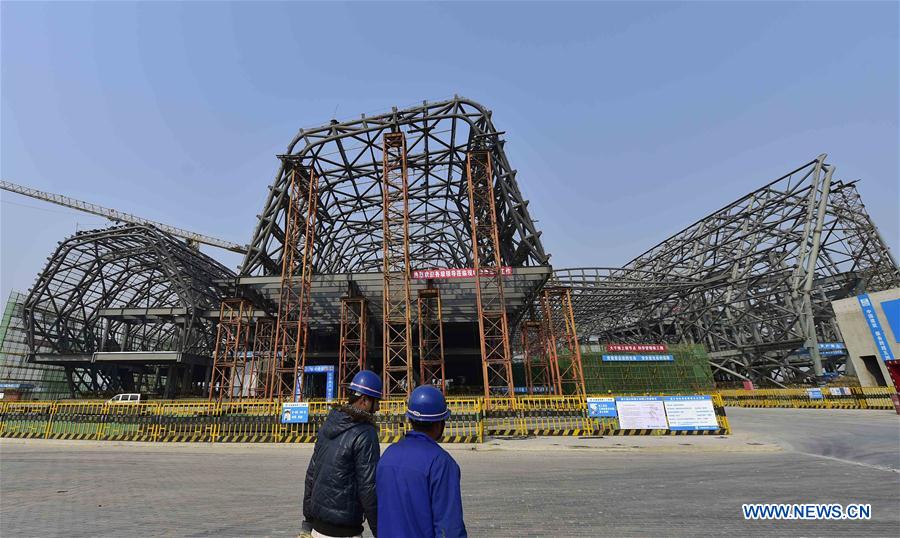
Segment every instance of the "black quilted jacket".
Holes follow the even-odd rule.
[[[331,410],[319,430],[314,452],[307,471],[303,503],[303,514],[316,530],[323,534],[334,536],[351,536],[361,534],[364,516],[373,534],[377,534],[377,504],[375,486],[375,474],[380,455],[378,436],[372,415],[348,406],[339,406]]]

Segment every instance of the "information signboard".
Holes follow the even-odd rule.
[[[660,355],[655,354],[651,355],[629,355],[621,354],[610,355],[604,354],[602,357],[602,361],[607,362],[643,362],[660,361],[669,362],[674,361],[674,356],[670,354]]]
[[[617,416],[615,398],[611,397],[587,397],[588,416],[592,418],[615,417]]]
[[[606,351],[611,352],[634,352],[638,353],[645,352],[649,352],[653,353],[658,352],[666,352],[668,349],[666,344],[608,344],[606,347]]]
[[[821,389],[819,388],[808,388],[807,391],[808,397],[811,399],[824,399],[824,397]]]
[[[309,417],[309,404],[305,402],[295,402],[291,403],[283,403],[282,406],[281,422],[285,424],[298,423],[308,423]]]
[[[895,358],[889,345],[887,337],[883,330],[875,312],[875,310],[868,294],[863,294],[858,296],[858,300],[865,320],[870,329],[874,343],[883,361],[895,360]]]
[[[473,268],[448,268],[446,269],[437,269],[413,270],[411,276],[413,280],[442,279],[474,278],[475,273]],[[501,276],[510,276],[513,274],[512,267],[508,266],[501,267]],[[490,276],[491,268],[482,268],[480,273],[484,276]]]
[[[662,397],[650,396],[641,396],[637,397],[619,397],[615,399],[620,429],[668,429],[664,405]]]
[[[717,430],[719,427],[711,396],[671,396],[663,397],[664,406],[668,424],[670,430],[679,431]]]
[[[326,401],[333,401],[335,397],[335,367],[332,365],[310,365],[304,367],[304,374],[326,374]],[[295,390],[295,400],[299,400],[302,393],[302,388],[303,376],[299,376]]]

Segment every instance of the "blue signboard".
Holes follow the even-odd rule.
[[[309,419],[309,403],[282,403],[282,410],[281,421],[283,424],[302,423],[308,423]]]
[[[891,328],[894,336],[894,340],[896,343],[900,343],[900,299],[895,299],[895,300],[880,302],[881,306],[889,325]]]
[[[705,395],[697,395],[695,396],[667,396],[663,398],[669,429],[673,431],[688,431],[715,430],[720,429],[711,396]]]
[[[611,397],[587,397],[588,416],[592,418],[615,417],[617,416],[616,405],[615,398]]]
[[[883,361],[894,360],[893,353],[889,346],[888,339],[881,326],[870,298],[867,294],[858,295],[858,300],[864,317],[869,327],[876,347]]]
[[[33,389],[35,385],[24,383],[18,383],[4,382],[0,384],[0,389],[28,390]]]
[[[531,391],[536,394],[543,393],[551,393],[551,387],[543,386],[534,386]],[[528,387],[515,387],[514,392],[518,394],[523,394],[528,393]],[[498,391],[502,389],[503,390],[508,391],[508,389],[503,389],[502,387],[498,387]]]
[[[819,388],[808,388],[807,391],[808,397],[811,399],[824,399],[824,397],[821,389]]]
[[[818,347],[820,356],[842,356],[847,354],[846,345],[842,342],[826,342],[822,343],[818,343]],[[809,355],[809,349],[805,348],[800,348],[793,352],[797,355]]]
[[[669,362],[674,361],[674,356],[670,354],[660,355],[655,354],[649,355],[644,354],[640,355],[614,354],[609,355],[605,354],[602,357],[602,361],[607,362],[638,362],[661,361],[665,361]]]
[[[335,372],[334,374],[335,367],[332,365],[312,365],[304,367],[304,374],[326,374],[326,401],[332,401],[335,397]],[[302,375],[300,380],[298,379],[295,391],[295,401],[300,399],[300,396],[302,392]]]

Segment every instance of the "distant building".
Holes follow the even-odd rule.
[[[69,398],[71,394],[67,384],[64,367],[39,364],[27,361],[28,349],[22,311],[26,295],[20,292],[12,291],[7,301],[0,324],[0,392],[6,400],[18,399],[39,400]]]
[[[832,304],[850,360],[862,386],[896,386],[900,391],[900,288],[893,288],[883,291],[870,293],[835,301]]]

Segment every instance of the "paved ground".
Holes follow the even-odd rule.
[[[478,451],[455,446],[452,453],[462,466],[465,519],[471,536],[821,535],[896,536],[900,526],[900,472],[889,468],[900,450],[900,417],[879,411],[756,410],[728,409],[738,433],[729,439],[699,437],[507,440],[484,444]],[[303,476],[312,449],[306,446],[105,443],[7,440],[0,444],[0,536],[293,536],[296,531]],[[873,520],[861,522],[747,522],[740,516],[742,502],[860,502],[873,504]]]
[[[900,470],[900,417],[893,411],[801,409],[797,410],[728,408],[727,413],[731,422],[737,425],[738,432],[775,443],[798,452]]]

